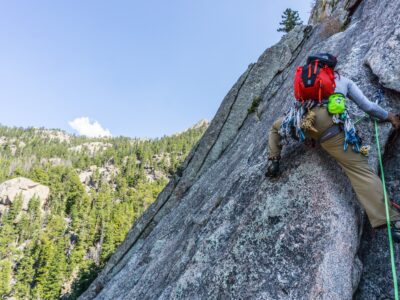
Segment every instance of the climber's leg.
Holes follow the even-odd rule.
[[[344,151],[344,133],[341,133],[322,143],[321,144],[322,148],[335,158],[348,176],[360,202],[364,208],[373,227],[377,227],[386,224],[386,216],[382,184],[380,178],[373,172],[369,166],[366,158],[360,154],[353,151],[350,148],[346,151]],[[400,220],[400,213],[394,209],[390,207],[390,217],[391,221],[396,221]]]
[[[278,158],[280,157],[281,152],[282,148],[280,135],[279,134],[279,130],[281,126],[284,117],[280,117],[282,118],[277,119],[272,126],[269,132],[269,138],[268,143],[269,153],[268,155],[269,159]]]

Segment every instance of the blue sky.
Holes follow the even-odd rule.
[[[68,1],[0,1],[0,4],[0,120],[1,124],[11,126],[30,126],[62,129],[76,133],[68,123],[78,118],[84,117],[108,130],[113,136],[158,137],[181,131],[204,118],[211,120],[227,92],[251,62],[255,62],[261,53],[280,39],[281,34],[276,31],[284,9],[288,7],[298,10],[303,21],[307,22],[311,7],[310,0],[282,0],[278,1],[256,0],[211,0],[189,1],[185,0],[109,1],[96,0]],[[87,119],[78,119],[83,126]]]

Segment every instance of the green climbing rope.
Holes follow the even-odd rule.
[[[375,126],[376,140],[378,152],[378,158],[379,160],[381,173],[382,183],[384,194],[385,205],[387,224],[388,234],[389,238],[390,254],[392,271],[393,281],[394,286],[395,300],[399,300],[398,287],[396,269],[394,255],[393,239],[392,239],[390,219],[389,209],[389,205],[386,188],[384,171],[382,159],[379,139],[379,135],[377,122],[378,121],[374,120]]]

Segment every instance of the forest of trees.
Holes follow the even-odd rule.
[[[22,198],[18,196],[0,218],[0,296],[5,299],[12,296],[16,299],[74,299],[85,290],[124,238],[134,222],[155,199],[167,182],[205,131],[207,124],[176,135],[150,140],[132,139],[123,137],[99,139],[71,136],[69,140],[63,141],[54,138],[44,130],[0,127],[0,183],[16,177],[26,177],[50,188],[50,196],[44,208],[40,208],[40,201],[35,197],[30,200],[28,210],[22,211]],[[118,171],[108,180],[104,180],[98,171],[94,172],[89,188],[80,180],[79,173],[93,166],[102,167],[111,165]],[[91,142],[100,142],[109,146],[94,153],[83,147],[81,151],[72,151],[73,147]],[[154,172],[164,175],[149,179]],[[58,163],[51,162],[55,157]]]

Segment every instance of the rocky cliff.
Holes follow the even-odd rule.
[[[400,0],[321,0],[316,3],[308,26],[301,26],[284,36],[279,43],[266,50],[255,64],[251,64],[228,93],[203,138],[187,159],[181,170],[159,196],[157,200],[131,229],[126,239],[81,299],[328,299],[376,299],[392,297],[392,289],[386,231],[372,232],[347,178],[334,161],[320,149],[292,143],[285,147],[282,163],[283,174],[277,181],[263,177],[266,166],[268,131],[274,120],[287,110],[293,100],[292,84],[295,67],[304,63],[308,54],[320,51],[328,51],[338,56],[340,72],[354,80],[372,101],[379,94],[384,108],[399,112],[400,104],[399,72],[400,58]],[[382,145],[396,145],[386,152],[390,189],[398,192],[398,172],[399,156],[395,155],[399,145],[388,124],[380,124]],[[365,144],[373,145],[368,161],[377,170],[377,163],[372,121],[364,120],[358,124]],[[254,99],[262,100],[255,113],[247,112]]]

